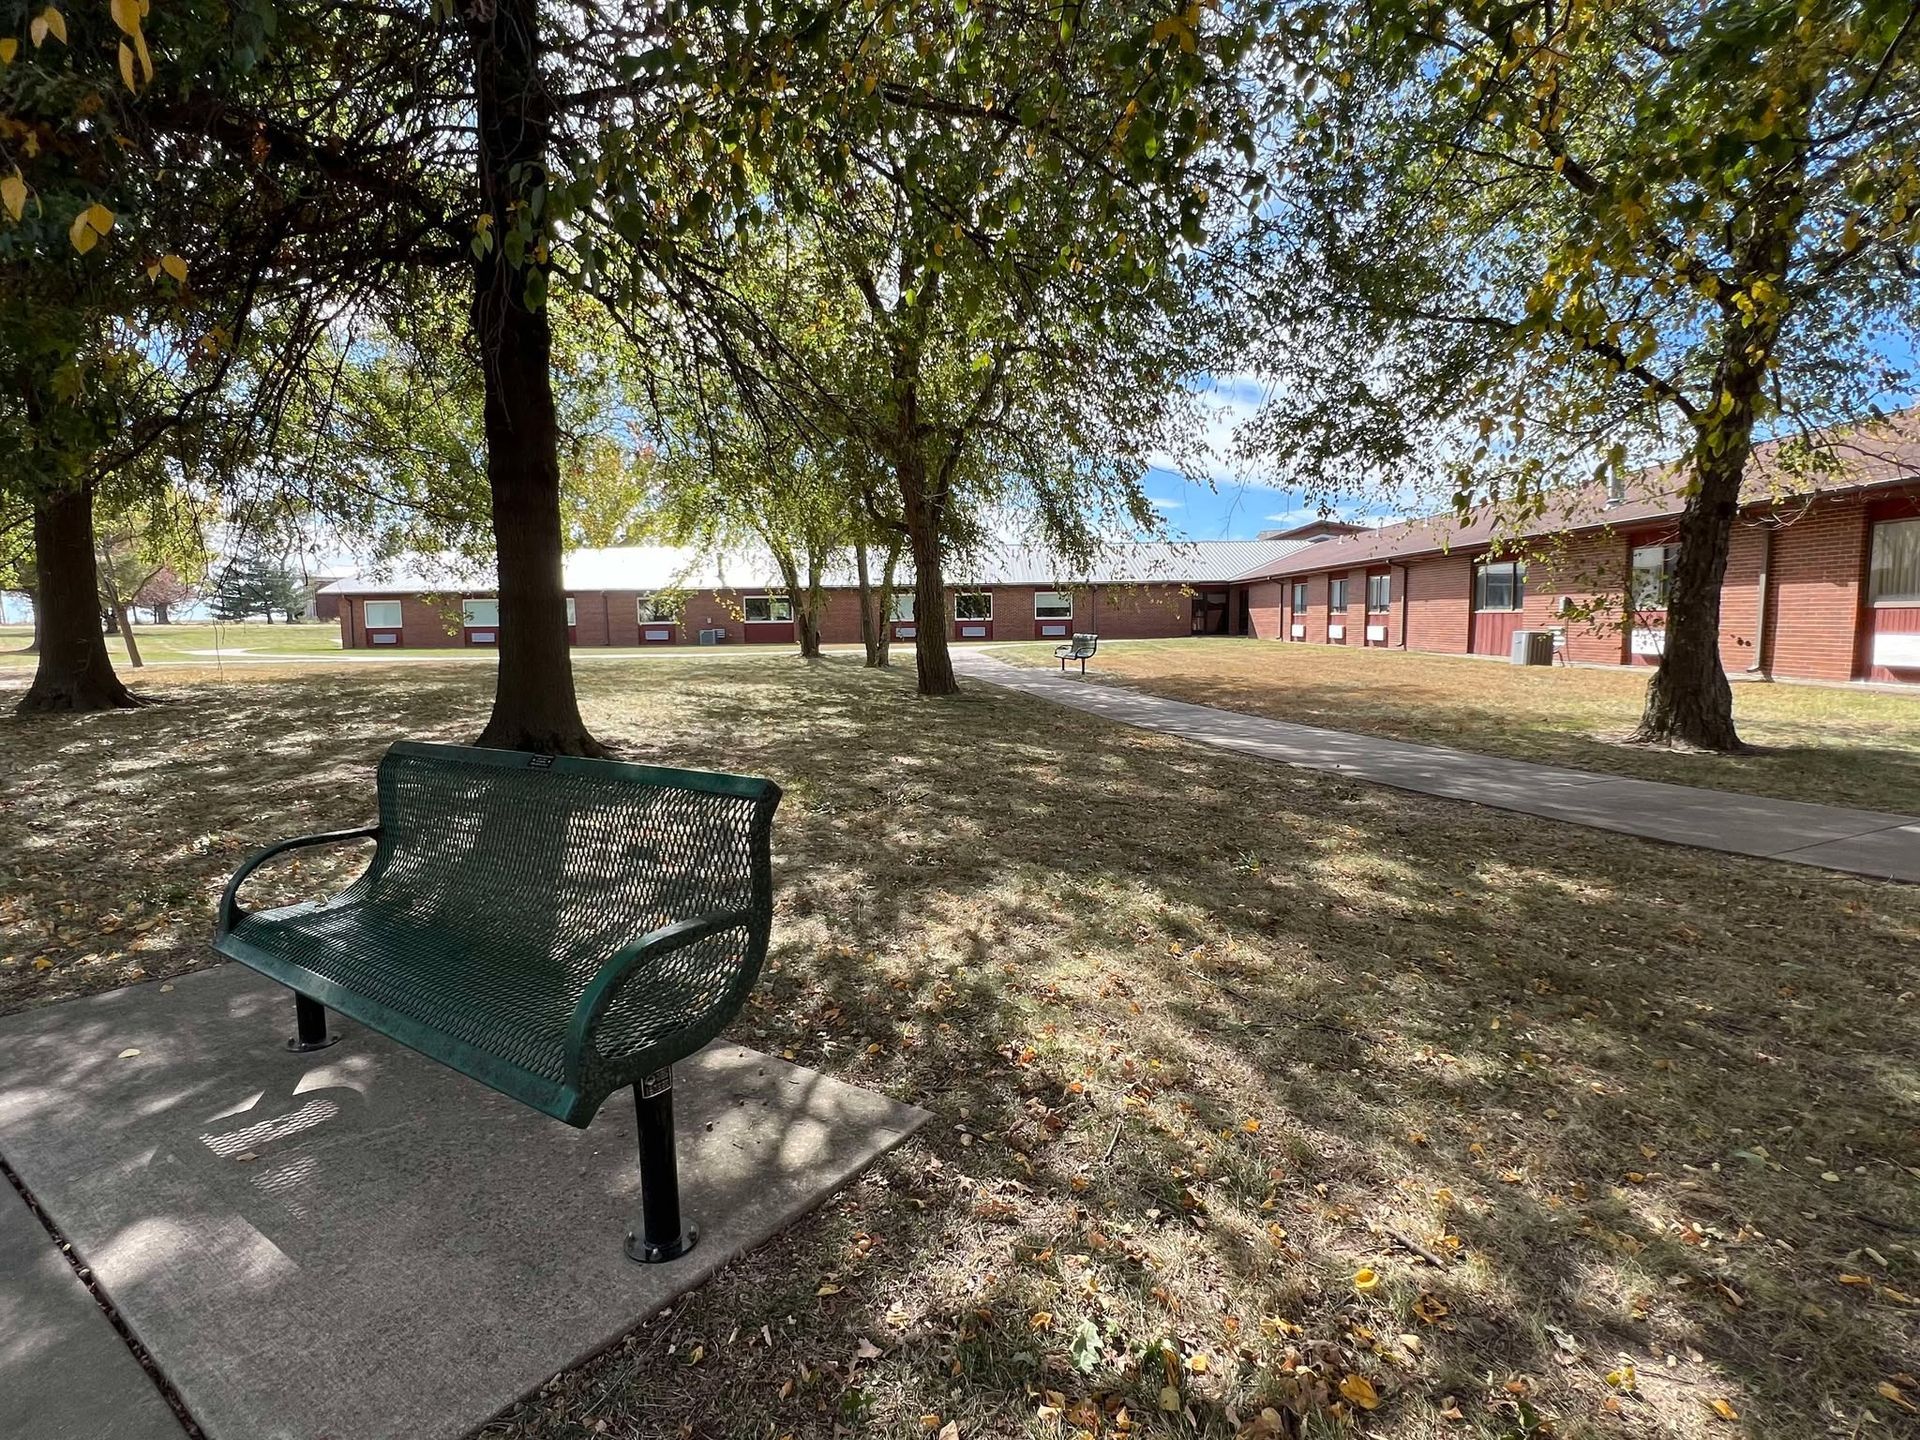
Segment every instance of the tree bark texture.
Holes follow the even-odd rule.
[[[145,702],[128,690],[114,672],[99,621],[99,585],[93,534],[93,489],[90,482],[37,500],[33,520],[37,583],[35,612],[39,652],[34,682],[15,709],[21,714],[61,711],[86,712],[135,707]]]
[[[577,755],[603,755],[605,749],[589,734],[579,713],[566,631],[557,416],[551,377],[552,334],[544,299],[546,258],[537,239],[517,262],[507,255],[507,237],[545,182],[545,163],[552,139],[551,104],[542,75],[537,0],[471,0],[465,14],[474,54],[481,186],[493,242],[475,265],[474,321],[484,368],[484,425],[499,583],[500,633],[493,712],[477,743],[491,747]],[[545,220],[535,212],[534,236],[545,235]]]
[[[896,466],[909,545],[915,569],[917,691],[921,696],[937,697],[959,693],[960,687],[952,666],[946,622],[942,546],[944,499],[930,491],[924,456],[917,443],[908,442],[897,457]]]

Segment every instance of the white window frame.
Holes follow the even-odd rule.
[[[1392,578],[1391,571],[1385,572],[1369,573],[1367,577],[1367,595],[1366,602],[1367,612],[1371,614],[1390,613],[1392,598]],[[1377,581],[1384,586],[1385,593],[1382,603],[1376,606],[1374,602],[1374,589]]]
[[[1909,542],[1920,547],[1920,518],[1881,521],[1873,523],[1869,569],[1869,602],[1875,605],[1906,606],[1920,604],[1920,589],[1881,592],[1883,570],[1892,568],[1883,553],[1883,536],[1890,541],[1896,532],[1904,538],[1908,536],[1918,537]]]
[[[1349,577],[1342,576],[1329,579],[1328,600],[1329,612],[1339,612],[1344,614],[1348,607],[1349,601],[1348,589],[1349,585]]]
[[[785,595],[764,594],[743,597],[742,615],[744,623],[754,624],[793,623],[793,611],[791,598]],[[767,614],[757,618],[751,613],[756,603],[765,604]]]
[[[888,619],[890,623],[905,624],[916,623],[916,594],[912,591],[895,590],[890,597]]]
[[[956,622],[990,623],[993,618],[993,595],[991,591],[975,590],[973,591],[956,591],[954,597],[954,618]],[[985,601],[985,614],[961,614],[962,601]]]
[[[499,630],[499,597],[478,596],[476,597],[463,597],[461,602],[463,627],[470,629]],[[476,619],[473,607],[477,604],[491,606],[493,619],[489,620]]]
[[[367,600],[362,602],[363,628],[370,630],[379,629],[399,629],[403,627],[404,614],[403,603],[399,600]],[[391,622],[377,621],[373,618],[376,608],[383,614],[388,613],[389,606],[394,617]]]
[[[1034,619],[1039,620],[1072,620],[1074,615],[1074,605],[1072,592],[1062,591],[1035,591],[1034,596]],[[1056,603],[1051,610],[1041,608],[1043,599],[1049,599]],[[1065,607],[1063,611],[1057,607],[1062,601]]]
[[[1678,543],[1666,543],[1633,547],[1630,553],[1629,588],[1629,609],[1634,612],[1664,610],[1668,608],[1673,572],[1679,549]],[[1643,572],[1657,577],[1659,594],[1653,599],[1643,599]],[[1658,564],[1643,564],[1643,557],[1657,557]]]
[[[569,628],[573,628],[577,625],[576,602],[573,596],[565,596],[566,623]]]
[[[1310,608],[1310,597],[1309,582],[1305,580],[1291,582],[1290,604],[1291,611],[1296,617],[1304,616]]]
[[[669,599],[663,599],[667,592],[655,592],[636,596],[636,623],[643,626],[654,626],[666,624],[678,624],[682,605]]]

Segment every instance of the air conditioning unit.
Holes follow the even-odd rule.
[[[1328,636],[1330,640],[1344,640],[1346,628],[1343,624],[1331,624],[1328,628]]]
[[[724,642],[728,632],[723,628],[704,628],[699,631],[698,640],[699,645],[717,645]]]
[[[1510,661],[1516,665],[1550,666],[1553,662],[1554,648],[1554,631],[1542,629],[1514,631],[1511,640]]]
[[[1375,644],[1385,643],[1387,639],[1387,627],[1383,625],[1367,625],[1365,632],[1365,637],[1368,643]]]
[[[1306,626],[1303,624],[1292,624],[1290,627],[1290,638],[1297,641],[1306,639]]]

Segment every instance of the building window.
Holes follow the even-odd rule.
[[[747,596],[744,601],[744,620],[749,623],[791,623],[793,616],[790,598],[783,596],[763,596]]]
[[[395,600],[369,601],[363,603],[364,626],[368,629],[398,629],[402,627],[402,602]]]
[[[957,592],[954,599],[955,619],[961,621],[990,621],[992,617],[992,596],[989,591]]]
[[[1348,580],[1345,576],[1329,580],[1329,611],[1343,611],[1347,608]]]
[[[1676,543],[1633,548],[1631,555],[1630,605],[1633,610],[1664,610],[1667,606],[1679,547]]]
[[[469,628],[497,628],[499,623],[499,603],[497,598],[467,598],[462,601],[463,624]]]
[[[1305,614],[1309,606],[1308,595],[1308,581],[1297,581],[1292,583],[1291,592],[1291,607],[1293,614],[1297,617]]]
[[[1391,572],[1376,574],[1369,574],[1367,578],[1367,608],[1369,612],[1381,613],[1390,611],[1391,599]]]
[[[576,605],[574,597],[570,596],[565,598],[566,623],[569,628],[575,627],[577,623],[576,616]]]
[[[1037,591],[1034,597],[1034,618],[1052,620],[1071,619],[1073,614],[1073,603],[1071,594],[1067,592],[1057,592]]]
[[[674,598],[666,594],[650,594],[636,597],[636,617],[639,624],[665,624],[678,623],[680,606]]]
[[[1523,565],[1514,561],[1483,562],[1476,566],[1474,584],[1474,609],[1482,611],[1517,611],[1523,608],[1525,574]]]
[[[1870,600],[1875,603],[1920,604],[1920,519],[1878,523],[1873,528],[1870,573]]]
[[[916,597],[914,593],[896,591],[890,596],[889,621],[896,623],[911,623],[915,620],[916,610]]]

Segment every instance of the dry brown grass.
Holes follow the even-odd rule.
[[[1699,1436],[1912,1433],[1913,1369],[1920,1342],[1920,1046],[1914,1019],[1920,891],[1623,839],[1236,759],[1000,693],[920,703],[901,679],[771,657],[753,663],[639,662],[582,668],[591,723],[630,756],[769,773],[789,790],[777,828],[779,900],[771,971],[734,1037],[934,1109],[938,1122],[800,1225],[486,1430],[496,1440],[627,1436],[994,1436],[1258,1434],[1268,1408],[1285,1434]],[[249,846],[366,816],[371,764],[390,738],[469,736],[485,708],[483,673],[423,668],[178,685],[169,708],[0,726],[8,795],[0,937],[0,1009],[203,964],[214,889]]]
[[[1104,644],[1088,675],[1191,702],[1320,726],[1585,769],[1776,797],[1920,814],[1920,695],[1824,686],[1738,682],[1734,687],[1736,722],[1752,753],[1730,756],[1621,744],[1638,720],[1649,672],[1578,667],[1516,667],[1495,661],[1342,647],[1203,638]],[[1052,665],[1050,644],[994,646],[990,653],[1013,663]]]

